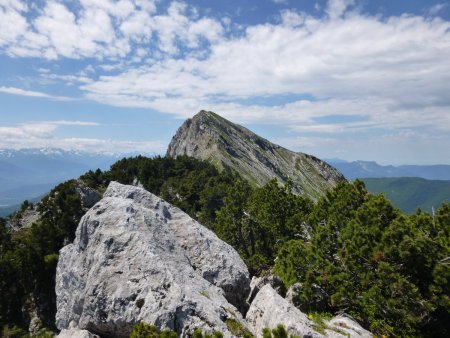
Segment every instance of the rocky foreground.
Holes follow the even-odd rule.
[[[250,281],[247,267],[234,249],[182,211],[143,189],[112,182],[101,200],[86,213],[78,226],[74,243],[68,245],[60,251],[56,280],[57,308],[56,323],[61,332],[59,337],[128,337],[135,324],[141,321],[176,331],[180,336],[190,336],[197,327],[207,332],[221,331],[225,337],[232,337],[236,335],[229,324],[235,323],[259,337],[264,327],[274,328],[279,323],[284,324],[290,333],[302,337],[369,337],[373,336],[349,317],[339,316],[325,323],[325,329],[319,333],[315,324],[291,303],[279,295],[270,284],[271,279]]]

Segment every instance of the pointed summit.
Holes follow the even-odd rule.
[[[313,156],[288,150],[272,143],[241,126],[233,123],[213,112],[202,110],[191,119],[186,120],[173,137],[167,151],[167,156],[174,157],[186,155],[213,163],[221,170],[225,168],[233,169],[255,186],[260,186],[275,178],[281,183],[285,183],[290,178],[293,182],[294,190],[300,194],[305,194],[315,200],[324,195],[327,190],[335,186],[339,181],[345,179],[341,173],[325,162]]]

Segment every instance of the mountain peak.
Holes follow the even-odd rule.
[[[307,195],[315,200],[324,195],[327,190],[345,178],[337,170],[323,161],[313,156],[294,152],[272,143],[241,126],[233,123],[213,112],[202,110],[190,119],[186,120],[177,131],[169,145],[166,156],[175,157],[185,155],[210,162],[217,166],[219,170],[230,168],[236,171],[244,178],[254,185],[259,187],[275,177],[282,184],[292,179],[294,189],[297,193]]]
[[[195,114],[193,118],[198,117],[196,118],[207,117],[220,117],[219,115],[211,111],[201,110],[196,114]]]
[[[251,133],[250,131],[239,125],[235,124],[228,120],[224,118],[218,114],[211,111],[201,110],[190,119],[186,120],[189,121],[195,125],[201,125],[206,128],[224,128],[228,127],[232,129],[239,129],[244,130],[249,133]]]

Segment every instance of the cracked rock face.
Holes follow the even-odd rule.
[[[247,268],[234,249],[222,241],[212,232],[204,227],[177,208],[141,188],[112,182],[105,193],[103,199],[87,212],[78,226],[74,243],[63,248],[60,252],[56,278],[57,309],[56,324],[59,329],[75,328],[84,329],[101,336],[128,337],[135,323],[142,321],[174,330],[183,335],[198,327],[208,331],[219,330],[230,336],[225,323],[228,318],[243,321],[236,307],[242,307],[249,288],[249,276]]]

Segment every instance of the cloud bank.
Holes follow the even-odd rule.
[[[122,154],[139,152],[147,154],[152,153],[163,153],[165,146],[159,141],[135,141],[91,138],[69,137],[63,137],[57,136],[57,130],[62,126],[94,127],[99,125],[98,123],[89,121],[79,121],[58,120],[54,121],[48,121],[30,122],[22,124],[18,126],[0,127],[0,149],[15,149],[38,148],[58,148],[66,150],[76,150],[94,153]]]

